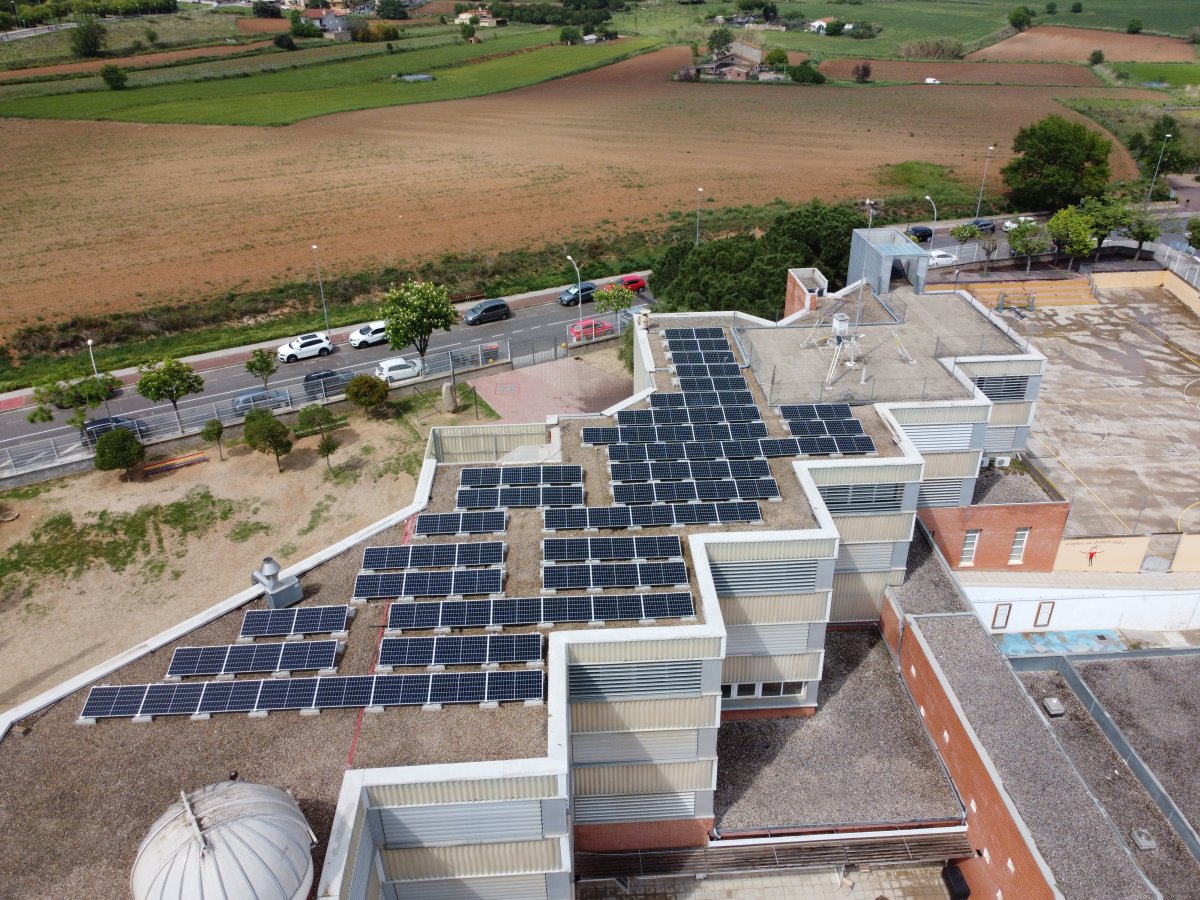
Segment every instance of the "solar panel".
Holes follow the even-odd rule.
[[[770,499],[780,496],[780,491],[775,478],[761,478],[763,479],[740,480],[735,482],[737,499],[744,500]]]
[[[797,440],[801,454],[808,455],[828,455],[837,452],[837,446],[834,438],[830,437],[817,437],[813,438],[799,438]]]
[[[667,505],[627,506],[631,525],[642,527],[664,527],[673,525],[676,521],[675,507]]]
[[[860,455],[876,452],[876,447],[872,438],[865,435],[848,435],[835,438],[837,444],[838,452],[848,455]]]
[[[827,423],[819,420],[811,420],[801,421],[789,420],[787,423],[790,434],[794,437],[818,437],[827,435]]]
[[[496,487],[500,486],[501,472],[499,468],[464,468],[460,475],[460,485],[466,487]]]
[[[654,485],[649,483],[635,483],[631,484],[613,484],[614,499],[618,503],[651,503],[655,501]]]
[[[730,477],[740,480],[756,478],[771,477],[771,470],[767,461],[763,459],[753,459],[749,460],[734,460],[727,463]]]
[[[421,536],[448,534],[465,534],[491,532],[502,533],[506,526],[506,514],[503,510],[479,513],[422,514],[418,516],[414,534]]]
[[[248,610],[245,614],[240,632],[240,638],[336,633],[346,631],[349,607],[342,606],[315,606],[280,609]]]
[[[577,484],[583,481],[582,467],[578,465],[547,465],[545,466],[518,466],[475,468],[464,468],[460,475],[460,487],[492,487],[549,484]]]
[[[682,394],[685,407],[711,407],[720,405],[720,398],[718,393],[714,391],[696,391]]]
[[[621,429],[614,427],[586,427],[582,429],[581,442],[586,445],[602,445],[619,443],[621,439]]]
[[[456,506],[461,509],[484,508],[493,508],[499,506],[500,488],[464,488],[457,491],[456,498]]]
[[[686,457],[685,446],[683,443],[673,442],[663,443],[647,444],[646,447],[647,458],[651,460],[679,460]]]
[[[647,426],[655,424],[654,410],[650,409],[643,410],[621,410],[617,412],[616,417],[619,426],[629,426],[638,425]]]
[[[721,501],[738,499],[738,490],[735,482],[731,480],[697,482],[697,494],[699,499],[703,501]]]
[[[791,420],[811,420],[818,419],[815,406],[811,404],[802,404],[798,405],[784,405],[780,407],[780,414],[784,419]]]
[[[800,454],[799,440],[794,438],[786,439],[764,439],[759,441],[760,455],[770,458],[787,457],[794,457]]]
[[[762,520],[761,511],[758,503],[754,501],[737,501],[739,502],[721,503],[716,504],[716,513],[718,521],[722,523],[737,522],[757,522]]]
[[[584,509],[573,509],[553,508],[544,510],[543,515],[543,527],[547,530],[580,530],[588,527],[588,511]]]
[[[265,672],[333,669],[336,657],[338,641],[321,641],[293,641],[264,644],[241,644],[194,647],[180,647],[175,649],[167,673],[167,677],[178,677]]]
[[[638,444],[612,444],[607,447],[610,461],[617,462],[637,462],[644,461],[648,458],[646,445]]]
[[[704,460],[721,458],[724,454],[722,443],[715,441],[699,441],[686,444],[683,448],[683,456],[689,460],[700,459]]]
[[[715,504],[707,502],[687,504],[667,508],[672,512],[676,525],[712,524],[718,521]]]
[[[393,574],[363,574],[356,577],[353,597],[365,600],[404,597],[465,595],[487,593],[498,593],[502,589],[504,573],[503,569],[491,568],[448,571],[420,572],[413,571]]]
[[[762,455],[760,440],[741,440],[739,441],[726,441],[721,446],[721,454],[728,459],[753,458]]]
[[[863,434],[863,427],[860,421],[853,419],[845,419],[841,420],[828,420],[822,422],[828,433],[833,436],[847,436]]]
[[[747,390],[747,384],[744,377],[740,376],[734,377],[714,377],[711,379],[713,383],[713,389],[719,392],[726,391],[743,391]]]
[[[395,603],[389,609],[387,631],[394,632],[419,629],[530,625],[545,622],[638,620],[648,618],[683,618],[695,615],[691,594],[687,592],[611,594],[564,598],[538,597],[440,603]]]
[[[753,396],[749,390],[741,389],[736,390],[722,390],[717,392],[718,402],[723,406],[750,406],[754,405],[754,401]]]
[[[687,583],[686,566],[681,562],[660,563],[631,563],[576,565],[564,564],[543,567],[543,583],[546,589],[601,589],[619,587],[679,585]]]
[[[542,465],[542,484],[583,484],[583,470],[581,465]]]
[[[615,482],[629,482],[646,481],[651,478],[651,464],[643,463],[626,463],[610,462],[610,478]]]
[[[480,665],[492,663],[528,663],[543,660],[541,634],[521,634],[517,635],[487,635],[463,637],[442,636],[405,638],[386,637],[382,640],[378,665],[382,667],[421,667],[435,665]]]
[[[853,417],[850,405],[846,403],[815,404],[815,410],[818,418],[825,420],[847,419]]]
[[[679,377],[679,386],[682,392],[711,392],[717,390],[714,383],[714,380],[708,377]]]
[[[659,392],[651,395],[649,399],[652,408],[677,408],[685,406],[684,397],[683,393]]]
[[[734,423],[727,426],[730,434],[730,439],[738,441],[755,440],[766,438],[768,434],[765,424],[761,422],[746,422],[744,423]]]

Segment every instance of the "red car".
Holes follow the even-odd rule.
[[[643,277],[636,275],[626,275],[619,278],[616,282],[637,294],[647,289],[647,282]]]
[[[594,340],[606,336],[615,332],[615,326],[605,321],[587,318],[579,322],[572,324],[569,330],[572,340],[578,342],[582,340]]]

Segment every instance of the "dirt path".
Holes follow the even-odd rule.
[[[1148,35],[1132,35],[1101,30],[1083,29],[1059,26],[1038,26],[968,55],[967,60],[1022,61],[1049,61],[1084,62],[1095,49],[1101,49],[1109,62],[1128,62],[1195,61],[1196,55],[1193,47],[1182,39]]]
[[[267,40],[248,44],[222,45],[156,53],[148,53],[131,56],[31,68],[0,71],[0,81],[50,75],[95,72],[106,65],[114,64],[124,68],[136,68],[161,65],[181,60],[198,58],[231,56],[259,50],[272,45]]]

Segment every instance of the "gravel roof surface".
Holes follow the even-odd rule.
[[[907,575],[904,584],[887,588],[900,604],[903,612],[914,615],[954,612],[970,612],[970,606],[962,597],[956,587],[952,578],[942,566],[921,528],[917,527],[914,531],[906,564]]]
[[[981,469],[976,482],[972,503],[982,505],[1018,503],[1037,503],[1054,502],[1038,482],[1026,473],[992,468]]]
[[[1058,888],[1068,900],[1139,900],[1153,897],[1066,756],[1025,693],[1021,684],[974,614],[922,617],[916,621],[981,743],[994,764],[1006,789],[1055,877]]]
[[[1076,669],[1121,729],[1142,760],[1147,764],[1194,827],[1200,825],[1200,724],[1200,653],[1135,659],[1076,662]]]
[[[1063,702],[1067,712],[1063,717],[1046,719],[1091,790],[1099,799],[1133,853],[1135,861],[1166,898],[1183,898],[1194,894],[1200,882],[1200,865],[1176,834],[1144,788],[1109,742],[1094,720],[1056,671],[1019,673],[1019,677],[1031,697],[1040,704],[1043,698],[1053,696]],[[1136,850],[1129,837],[1131,830],[1139,827],[1147,828],[1159,846],[1156,850]]]
[[[723,723],[718,740],[719,771],[715,799],[716,823],[721,830],[922,820],[960,820],[963,812],[881,638],[875,631],[831,631],[827,634],[825,664],[816,715],[806,718],[760,719]]]

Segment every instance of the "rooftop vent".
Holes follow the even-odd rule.
[[[1131,836],[1137,849],[1143,851],[1154,850],[1158,848],[1157,843],[1148,830],[1142,827],[1138,827],[1131,830]]]
[[[1044,708],[1047,714],[1052,718],[1056,718],[1064,716],[1065,712],[1065,707],[1059,699],[1052,697],[1045,697],[1042,702]]]
[[[252,572],[252,583],[263,586],[268,604],[275,609],[287,608],[303,599],[303,589],[295,576],[278,577],[281,567],[273,557],[265,557],[261,568]]]

